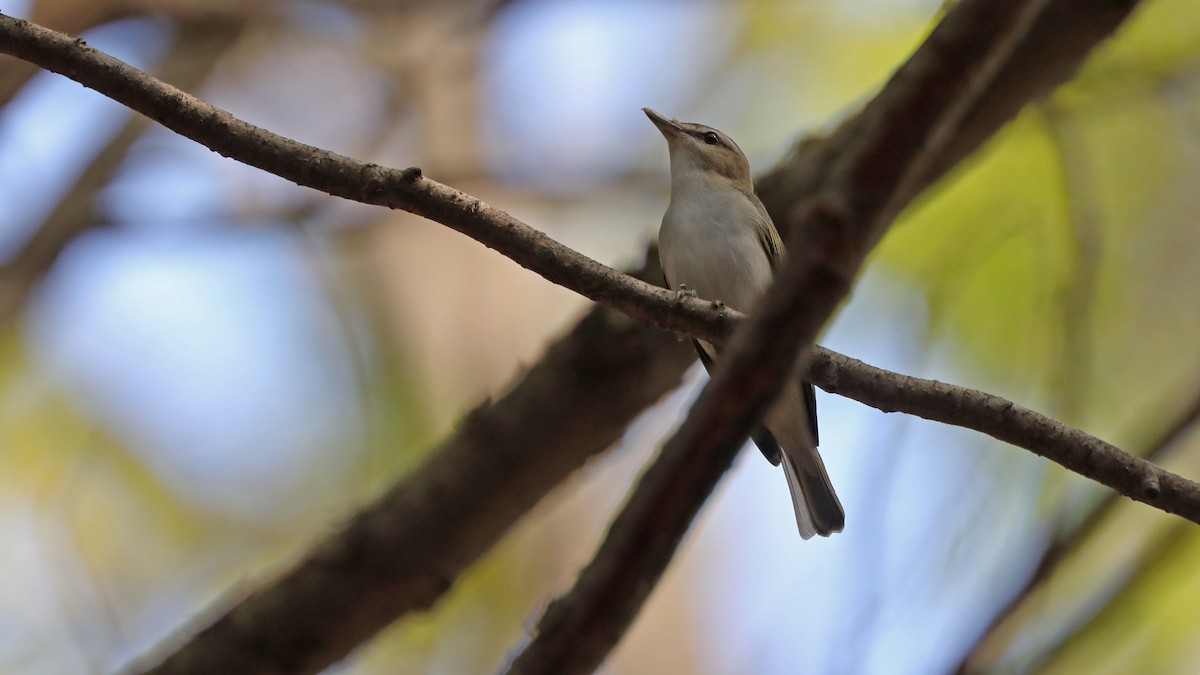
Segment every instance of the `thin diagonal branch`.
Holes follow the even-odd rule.
[[[928,419],[978,431],[997,439],[1032,451],[1076,473],[1103,484],[1128,497],[1200,524],[1200,485],[1072,427],[1005,399],[964,387],[893,373],[826,350],[819,350],[810,367],[810,379],[825,390],[851,398],[886,412],[900,411]]]
[[[658,328],[717,340],[729,327],[728,322],[712,319],[722,314],[705,301],[691,298],[680,299],[666,290],[631,278],[567,247],[479,199],[422,176],[419,168],[399,170],[357,161],[326,150],[294,141],[250,124],[68,36],[0,13],[0,53],[10,54],[66,76],[117,101],[216,152],[307,187],[358,202],[405,210],[439,222],[488,246],[547,279]]]
[[[647,284],[623,284],[620,274],[562,245],[480,200],[421,176],[419,169],[395,170],[356,161],[264,131],[67,36],[0,13],[0,53],[8,53],[64,75],[122,103],[214,151],[317,190],[356,201],[407,210],[442,223],[489,246],[549,280],[659,328],[719,342],[732,326],[730,316],[697,299],[682,299]],[[1078,66],[1085,54],[1114,28],[1137,4],[1136,0],[1057,0],[1049,4],[1004,70],[962,121],[960,132],[949,138],[933,168],[914,184],[914,189],[935,179],[1006,122],[1024,102],[1055,87]],[[814,192],[835,158],[859,137],[858,131],[880,123],[904,126],[906,119],[881,118],[882,106],[855,116],[831,136],[798,146],[786,162],[758,181],[759,192],[778,224],[785,225],[791,211]],[[1014,73],[1015,64],[1028,64],[1032,59],[1041,65]],[[881,95],[911,83],[893,80]]]

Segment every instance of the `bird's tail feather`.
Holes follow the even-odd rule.
[[[823,463],[815,448],[808,448],[806,457],[797,462],[790,452],[783,452],[783,464],[800,534],[803,539],[808,539],[815,535],[828,536],[843,529],[845,516],[843,508],[833,488]]]

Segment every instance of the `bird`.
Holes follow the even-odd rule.
[[[659,230],[659,258],[668,289],[720,303],[744,313],[751,313],[785,259],[784,244],[762,202],[755,194],[748,160],[737,144],[727,135],[709,126],[669,119],[651,109],[642,110],[667,141],[671,179],[670,200]],[[815,391],[812,385],[796,373],[788,379],[779,397],[772,403],[750,436],[770,463],[783,466],[801,538],[827,536],[843,530],[845,515],[817,448],[818,438]],[[710,373],[720,350],[707,341],[693,340],[701,361]]]

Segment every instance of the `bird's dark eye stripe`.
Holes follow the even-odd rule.
[[[720,139],[717,133],[711,131],[703,133],[702,137],[703,141],[710,145],[715,145],[720,143]]]

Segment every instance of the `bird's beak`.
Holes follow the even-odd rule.
[[[663,135],[663,136],[669,140],[679,135],[682,131],[677,121],[671,120],[666,118],[650,108],[643,108],[642,110]]]

